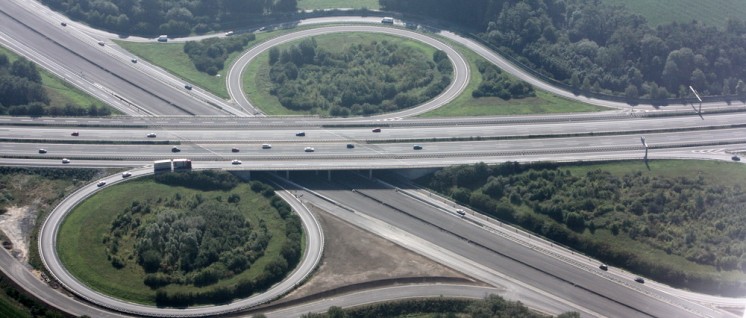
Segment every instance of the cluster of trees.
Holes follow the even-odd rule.
[[[498,97],[504,100],[508,100],[512,98],[517,98],[534,97],[535,93],[534,88],[526,82],[516,79],[502,72],[498,67],[493,64],[480,60],[477,65],[478,69],[482,76],[482,81],[478,87],[472,93],[473,98],[488,97]]]
[[[156,182],[172,186],[179,186],[204,191],[210,191],[219,190],[226,191],[234,188],[240,181],[238,178],[228,172],[215,170],[205,170],[198,173],[167,173],[155,175],[155,180]]]
[[[200,41],[188,41],[185,45],[183,49],[195,66],[197,70],[214,76],[224,68],[224,64],[230,54],[236,52],[244,50],[248,43],[257,37],[252,33],[223,38],[211,38]]]
[[[262,257],[271,237],[265,223],[260,221],[257,227],[250,224],[233,203],[220,200],[207,200],[198,194],[181,204],[188,209],[163,209],[154,216],[149,215],[152,211],[150,204],[136,201],[113,221],[111,227],[111,235],[104,239],[112,265],[118,268],[124,267],[123,257],[129,258],[129,255],[121,255],[119,245],[122,237],[137,237],[132,257],[148,273],[143,282],[152,288],[157,288],[171,284],[192,284],[198,287],[210,285],[247,270],[256,259]],[[231,196],[228,201],[239,202],[241,196]]]
[[[0,115],[23,116],[31,116],[35,117],[46,116],[107,116],[111,114],[111,110],[106,107],[99,107],[93,104],[88,107],[82,107],[71,103],[64,106],[49,106],[50,99],[45,89],[42,85],[42,77],[34,63],[22,57],[10,63],[7,55],[0,53]]]
[[[431,59],[417,49],[407,46],[385,41],[351,45],[339,52],[332,52],[318,47],[314,39],[309,39],[283,50],[274,48],[269,51],[270,79],[273,84],[270,92],[277,97],[283,106],[290,109],[332,116],[365,115],[388,112],[410,107],[435,97],[451,83],[452,66],[444,52],[436,52]]]
[[[651,177],[638,172],[619,177],[602,170],[589,171],[586,175],[576,176],[549,163],[529,165],[508,163],[493,167],[481,164],[443,169],[432,176],[428,182],[430,187],[449,195],[455,200],[504,221],[518,224],[529,230],[602,259],[677,286],[722,293],[733,293],[746,289],[740,283],[698,274],[684,273],[681,269],[640,257],[637,253],[616,248],[606,242],[598,241],[582,233],[591,233],[603,229],[615,235],[623,235],[655,249],[685,258],[694,263],[713,266],[719,269],[746,271],[746,217],[741,213],[746,207],[746,196],[738,185],[732,187],[706,183],[702,178],[676,177]]]
[[[222,25],[235,24],[238,20],[243,25],[266,14],[272,13],[293,12],[297,11],[297,0],[42,0],[44,4],[74,19],[81,20],[95,27],[109,30],[123,34],[133,34],[147,36],[155,36],[159,34],[166,34],[174,36],[184,36],[193,33],[203,33],[213,30],[222,30]]]
[[[509,301],[497,295],[488,295],[482,300],[452,299],[446,298],[416,299],[396,301],[360,306],[348,309],[344,309],[336,306],[330,307],[326,313],[311,313],[301,316],[305,318],[337,318],[356,317],[360,318],[375,317],[402,317],[410,315],[433,314],[427,317],[446,318],[461,317],[498,318],[502,317],[523,318],[537,318],[546,316],[531,310],[520,302]],[[579,318],[579,314],[575,312],[567,312],[557,316],[557,318]]]
[[[534,1],[476,0],[465,6],[462,2],[447,0],[380,0],[383,9],[426,15],[454,22],[478,32],[480,38],[533,69],[582,92],[591,92],[624,96],[631,99],[643,98],[660,99],[672,97],[693,97],[687,86],[692,85],[703,95],[733,95],[746,96],[746,69],[738,67],[746,62],[746,24],[738,19],[730,19],[723,30],[694,21],[687,23],[672,23],[654,28],[649,26],[644,18],[620,7],[593,0],[538,0]]]
[[[257,224],[250,224],[236,207],[241,200],[240,195],[232,192],[225,201],[221,195],[209,200],[198,194],[188,197],[177,192],[173,197],[150,202],[134,202],[113,221],[111,234],[102,238],[113,264],[115,256],[124,264],[124,259],[134,259],[146,271],[145,284],[156,290],[155,301],[160,306],[184,307],[196,304],[214,304],[225,303],[237,298],[247,297],[258,291],[264,290],[281,280],[297,265],[301,258],[302,224],[300,219],[286,202],[276,196],[272,187],[257,181],[251,181],[250,188],[268,199],[270,203],[270,209],[274,209],[285,223],[285,239],[279,254],[268,261],[257,276],[250,278],[241,278],[235,285],[171,292],[162,287],[171,284],[190,284],[200,287],[212,285],[221,279],[234,276],[250,268],[257,258],[263,256],[271,238],[271,234],[264,220],[260,219]],[[124,255],[117,242],[124,242],[124,237],[135,237],[137,241],[132,248],[132,255]],[[228,173],[221,173],[206,178],[200,177],[191,178],[193,183],[221,176],[232,179]],[[180,174],[213,174],[207,171]],[[223,187],[213,189],[227,191]],[[184,178],[181,185],[188,183]]]

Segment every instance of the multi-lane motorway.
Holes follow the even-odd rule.
[[[288,170],[334,170],[439,167],[462,163],[507,161],[640,159],[645,152],[639,136],[646,135],[650,158],[701,158],[729,160],[732,153],[746,150],[746,115],[741,112],[717,113],[721,111],[742,111],[743,105],[707,104],[703,116],[694,115],[691,105],[673,106],[661,112],[647,105],[632,109],[624,104],[583,98],[541,82],[473,41],[448,32],[440,34],[462,44],[529,83],[554,94],[620,110],[589,114],[495,118],[421,119],[406,118],[445,104],[463,91],[468,79],[468,66],[458,53],[438,39],[400,28],[361,25],[329,26],[283,35],[256,46],[241,57],[226,79],[232,99],[227,102],[198,88],[185,91],[183,81],[148,63],[132,63],[129,56],[110,41],[107,34],[73,22],[62,28],[58,14],[33,14],[47,10],[34,1],[13,0],[0,3],[0,42],[132,117],[87,119],[77,118],[0,118],[0,164],[34,166],[143,166],[156,159],[180,157],[193,158],[198,169]],[[458,286],[413,286],[390,291],[375,290],[336,297],[323,303],[311,303],[278,310],[269,315],[282,317],[338,305],[346,306],[395,298],[437,295],[479,297],[488,291],[502,294],[552,314],[575,309],[588,316],[726,317],[732,314],[715,309],[714,305],[737,306],[738,300],[686,293],[650,282],[642,286],[630,282],[630,274],[615,270],[600,274],[594,263],[567,256],[570,251],[546,247],[544,243],[517,238],[499,231],[475,230],[473,223],[464,222],[447,209],[402,195],[398,190],[360,178],[347,176],[344,183],[321,182],[345,171],[302,183],[315,191],[296,185],[295,191],[310,191],[306,200],[327,208],[349,222],[383,236],[492,285],[492,289]],[[240,75],[244,65],[261,52],[277,44],[312,35],[357,31],[388,33],[422,41],[447,52],[455,67],[454,83],[433,101],[404,112],[367,118],[335,119],[303,118],[257,118],[258,110],[241,93]],[[323,241],[320,236],[309,238],[309,248],[302,267],[269,293],[224,306],[179,310],[125,304],[90,291],[66,275],[53,256],[56,224],[71,205],[97,189],[92,184],[67,199],[45,224],[39,244],[50,271],[80,297],[121,312],[115,313],[66,298],[44,286],[4,252],[0,254],[3,271],[36,296],[70,313],[98,317],[134,313],[141,315],[204,315],[242,309],[282,294],[307,275],[317,261]],[[307,23],[376,22],[374,18],[323,18]],[[315,227],[313,219],[305,218],[307,231]],[[233,159],[243,160],[241,165],[230,164]],[[271,149],[261,149],[264,143],[272,144]],[[298,202],[286,192],[288,202]],[[381,126],[379,134],[370,131]],[[72,160],[65,165],[60,158]],[[153,131],[155,138],[145,137]]]

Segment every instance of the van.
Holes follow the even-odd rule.
[[[391,17],[384,17],[381,21],[381,23],[386,24],[394,24],[394,19]]]
[[[167,42],[168,40],[168,36],[166,35],[160,35],[157,39],[158,42]]]

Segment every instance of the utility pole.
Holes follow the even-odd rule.
[[[648,158],[648,149],[649,149],[648,145],[644,136],[641,136],[641,141],[643,145],[645,148],[645,152],[644,161],[647,162]]]

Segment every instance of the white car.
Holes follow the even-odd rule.
[[[234,165],[239,165],[243,163],[239,160],[235,159],[230,162]]]
[[[147,136],[149,138],[155,138],[156,136],[156,134],[154,133],[148,133]]]
[[[66,158],[63,158],[62,161],[63,164],[67,164],[70,163],[70,160]]]
[[[131,176],[132,175],[131,173],[127,171],[128,172],[123,172],[122,174],[122,178],[127,178]]]
[[[312,147],[305,147],[304,150],[306,152],[313,152],[316,150]]]
[[[271,149],[272,147],[272,145],[270,144],[263,144],[262,147],[262,149]]]

